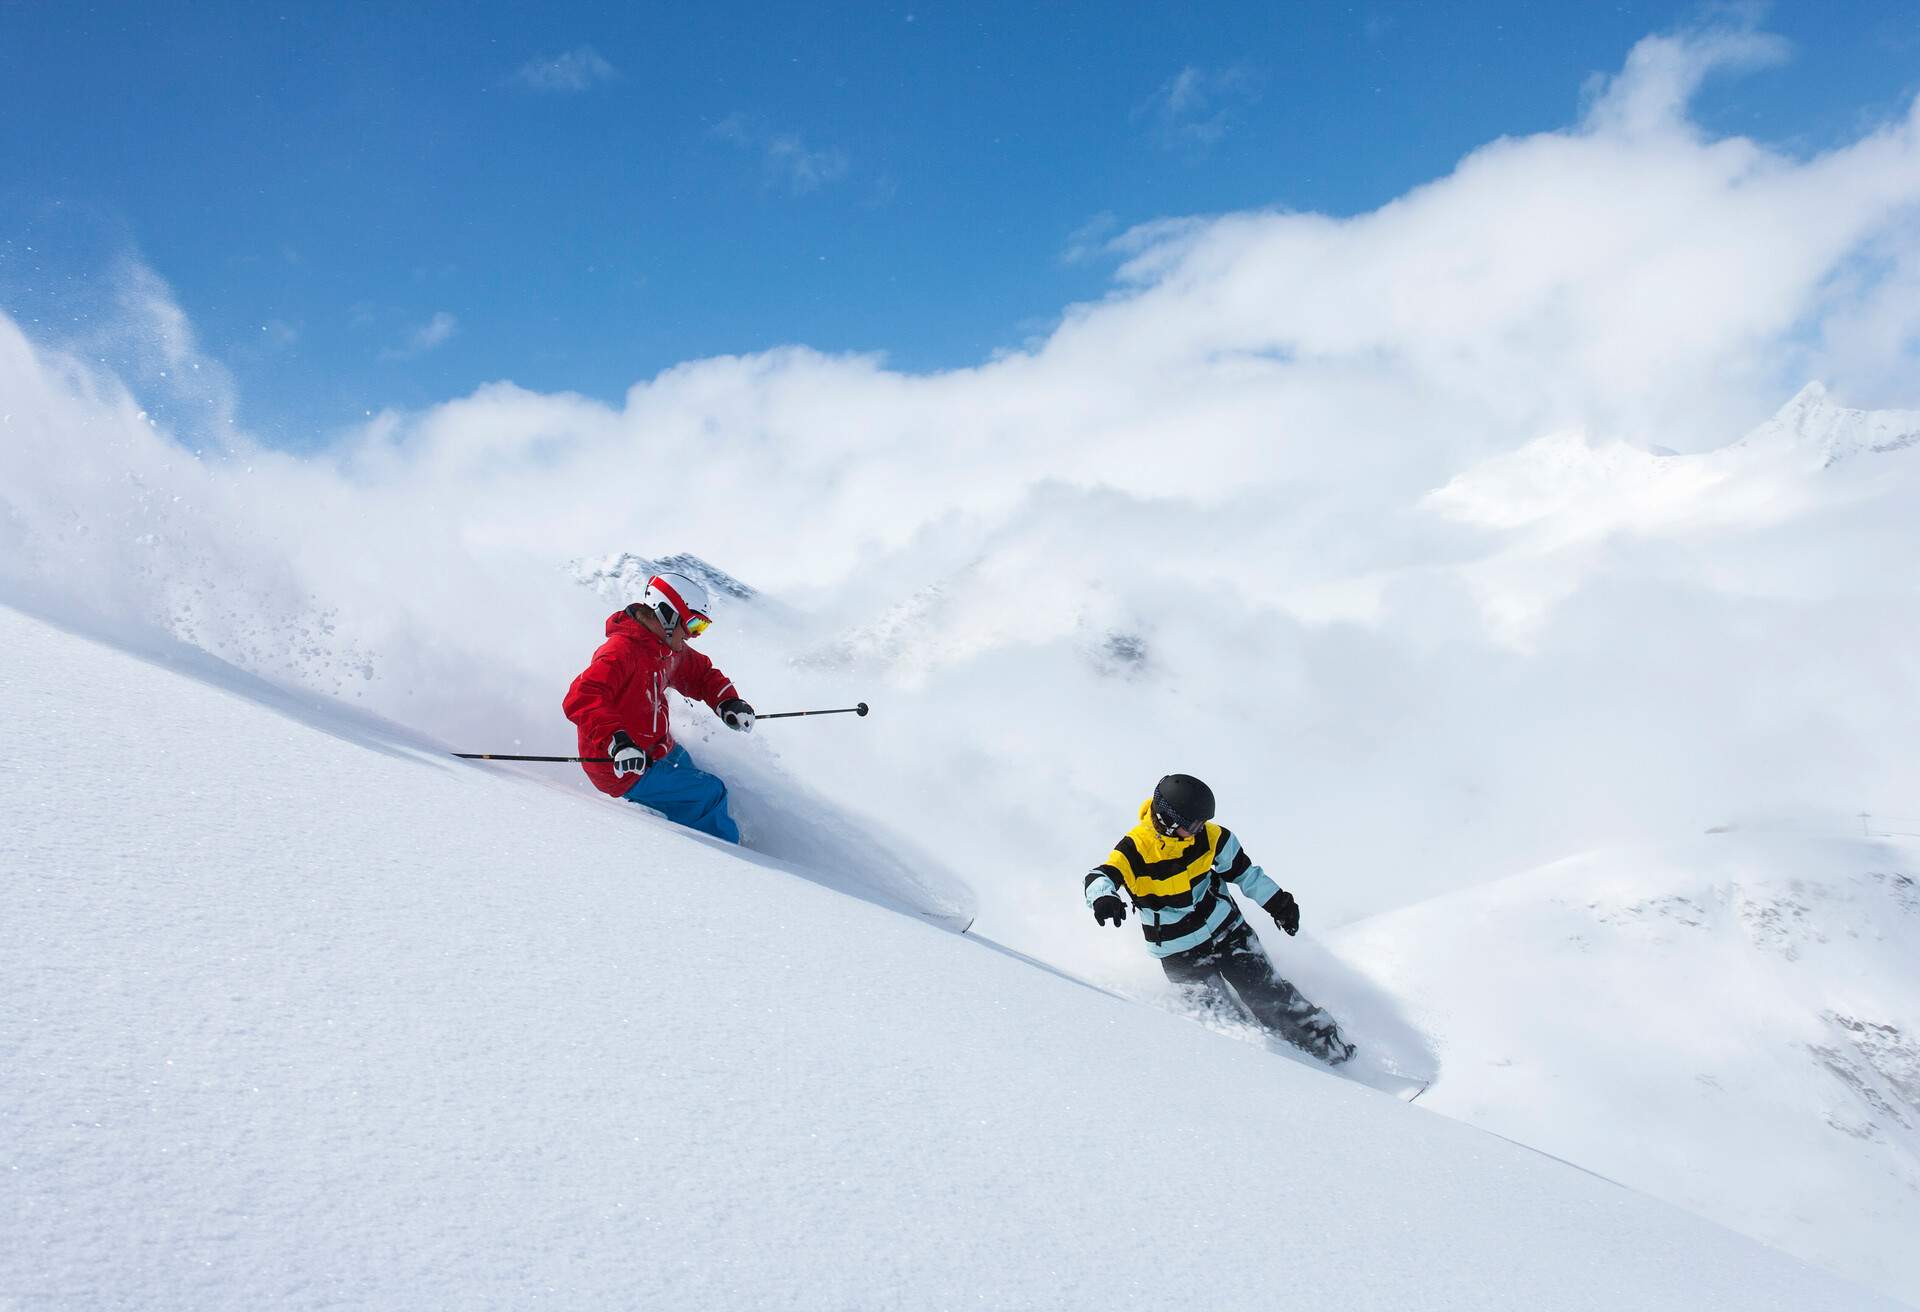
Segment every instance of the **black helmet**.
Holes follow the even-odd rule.
[[[1212,819],[1215,813],[1215,799],[1212,790],[1201,780],[1186,774],[1172,774],[1162,778],[1156,786],[1151,803],[1151,813],[1157,830],[1164,836],[1174,836],[1176,830],[1184,829],[1191,833],[1198,832],[1205,822]]]

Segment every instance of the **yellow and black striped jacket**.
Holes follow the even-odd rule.
[[[1253,901],[1263,906],[1279,892],[1279,886],[1245,855],[1236,836],[1212,821],[1191,839],[1163,837],[1152,824],[1150,800],[1141,804],[1138,823],[1121,838],[1105,861],[1085,876],[1084,898],[1089,907],[1100,896],[1118,895],[1123,888],[1137,910],[1149,950],[1158,958],[1202,947],[1243,922],[1243,917],[1220,881],[1232,881]]]

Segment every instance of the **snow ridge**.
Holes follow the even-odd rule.
[[[1808,383],[1776,416],[1742,440],[1754,446],[1785,445],[1811,449],[1819,454],[1824,469],[1863,455],[1888,454],[1920,446],[1920,410],[1866,410],[1844,407],[1832,401],[1824,384],[1816,381]]]

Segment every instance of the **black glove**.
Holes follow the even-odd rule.
[[[1117,895],[1107,894],[1096,898],[1091,905],[1097,924],[1104,925],[1110,923],[1117,928],[1124,922],[1126,911],[1124,902]]]
[[[1264,908],[1273,918],[1278,926],[1289,936],[1297,934],[1300,921],[1299,908],[1293,896],[1282,888],[1264,904]]]
[[[755,722],[755,712],[750,704],[740,698],[731,698],[721,703],[717,709],[718,715],[729,728],[743,732],[751,732]]]
[[[617,731],[610,740],[607,749],[607,755],[612,758],[615,776],[633,775],[638,776],[644,774],[649,764],[646,754],[640,750],[625,731]]]

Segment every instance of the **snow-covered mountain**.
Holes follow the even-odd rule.
[[[1917,1302],[1920,1298],[1920,1251],[1912,1242],[1920,1183],[1920,844],[1909,838],[1827,836],[1799,827],[1737,826],[1685,841],[1596,852],[1377,918],[1342,932],[1336,943],[1406,1004],[1437,1046],[1444,1076],[1425,1098],[1436,1109],[1562,1157]]]
[[[1920,446],[1920,410],[1865,410],[1843,406],[1833,401],[1826,387],[1817,381],[1808,384],[1776,416],[1741,440],[1742,447],[1795,446],[1820,453],[1822,466],[1831,466],[1860,455],[1882,455]]]
[[[616,606],[639,600],[651,576],[662,571],[675,571],[699,580],[708,587],[711,597],[740,602],[752,602],[761,595],[747,584],[697,556],[685,552],[671,553],[650,559],[630,552],[622,552],[606,557],[573,561],[570,568],[576,580]]]
[[[1,715],[30,752],[1,757],[7,913],[0,921],[0,1094],[7,1187],[0,1195],[0,1300],[24,1307],[1167,1307],[1196,1297],[1216,1307],[1857,1310],[1894,1305],[1692,1216],[1467,1127],[1156,1011],[1115,1000],[980,941],[671,827],[620,804],[446,759],[417,738],[334,703],[290,697],[184,647],[134,657],[0,608]]]

